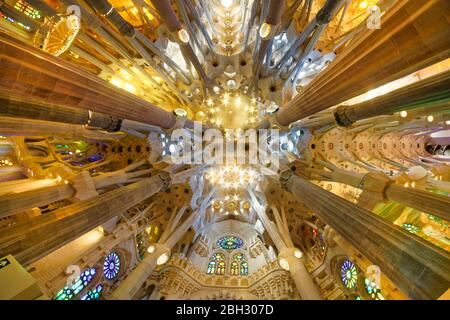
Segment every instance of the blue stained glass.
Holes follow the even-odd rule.
[[[357,278],[358,272],[356,266],[349,260],[345,260],[341,267],[341,277],[342,281],[347,288],[351,289],[355,287],[357,282]]]
[[[97,300],[100,298],[103,288],[103,286],[99,284],[95,288],[88,291],[81,299],[82,300]]]
[[[120,270],[121,264],[120,258],[118,254],[115,252],[110,252],[106,257],[104,261],[103,268],[103,272],[105,277],[109,280],[116,278]]]
[[[55,298],[55,300],[71,300],[75,298],[94,278],[96,273],[96,269],[95,268],[91,268],[82,272],[77,280],[73,285],[71,288],[67,286],[60,290],[57,294]]]
[[[241,248],[243,245],[243,240],[237,237],[231,236],[221,237],[217,242],[217,245],[223,249],[226,250],[233,250]]]
[[[384,300],[384,296],[382,295],[381,290],[376,284],[377,283],[372,282],[368,279],[366,278],[364,282],[366,291],[371,299],[374,300]]]
[[[246,261],[242,261],[244,262],[241,262],[240,269],[240,275],[248,275],[248,265]]]

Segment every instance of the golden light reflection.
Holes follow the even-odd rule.
[[[256,170],[251,167],[246,166],[230,165],[220,166],[214,167],[210,169],[206,172],[206,179],[210,181],[211,183],[226,189],[234,189],[243,188],[249,185],[253,185],[258,182],[260,175]]]
[[[245,95],[242,95],[236,92],[225,92],[216,98],[209,98],[205,100],[201,108],[206,113],[208,124],[223,129],[234,129],[250,127],[258,121],[258,112],[257,101]]]

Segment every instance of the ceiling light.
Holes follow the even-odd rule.
[[[407,111],[401,111],[400,113],[400,117],[405,118],[406,118],[408,114]]]
[[[187,116],[187,114],[186,110],[185,110],[181,108],[177,108],[173,110],[173,112],[176,117],[183,118]]]
[[[260,37],[264,39],[268,38],[270,35],[272,31],[272,25],[268,23],[264,22],[261,26],[259,32]]]
[[[169,259],[169,257],[170,257],[168,253],[166,253],[162,254],[162,255],[158,257],[157,261],[157,265],[162,265],[166,263]]]
[[[280,257],[279,262],[280,267],[287,271],[289,271],[289,264],[286,259],[282,258],[281,259]]]
[[[231,7],[232,3],[233,5],[233,0],[220,0],[220,4],[221,3],[223,7],[227,8]]]
[[[186,44],[190,41],[190,37],[188,33],[185,29],[183,29],[183,28],[179,30],[177,34],[179,39],[181,42]]]

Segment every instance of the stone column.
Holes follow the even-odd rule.
[[[322,300],[320,292],[316,284],[307,270],[305,264],[303,256],[300,250],[296,248],[286,248],[280,252],[278,257],[280,262],[280,266],[285,269],[289,271],[293,279],[300,294],[302,300]]]
[[[288,245],[284,239],[283,241],[283,237],[291,237],[287,234],[281,235],[276,226],[267,216],[265,212],[265,206],[261,205],[257,199],[256,195],[252,190],[248,189],[250,197],[252,202],[252,206],[256,212],[264,227],[269,234],[275,245],[279,253],[278,257],[280,266],[287,271],[289,271],[295,283],[302,300],[322,300],[318,287],[314,282],[311,276],[306,269],[302,252],[297,248]],[[293,242],[290,238],[289,244]]]
[[[45,135],[47,136],[56,134],[59,135],[73,137],[82,137],[99,140],[118,139],[126,136],[124,133],[110,133],[97,130],[90,130],[85,127],[86,126],[67,123],[30,119],[7,117],[0,116],[0,135],[22,136]]]
[[[70,198],[76,191],[68,184],[61,184],[59,185],[46,187],[18,193],[11,193],[0,196],[0,218],[2,218],[20,213],[28,209],[43,206],[48,204],[54,202]]]
[[[200,216],[199,211],[194,211],[181,225],[172,232],[173,228],[166,229],[158,242],[149,246],[148,251],[144,259],[127,277],[111,295],[108,299],[119,300],[128,300],[133,298],[133,297],[158,265],[162,265],[169,261],[171,248],[182,238],[182,237],[186,232],[199,217]],[[185,209],[181,209],[180,212],[183,213]]]
[[[189,41],[185,42],[180,38],[178,33],[183,30],[187,33],[187,31],[183,29],[181,24],[176,14],[171,5],[169,0],[151,0],[152,3],[156,10],[167,27],[169,31],[173,33],[175,39],[180,46],[180,49],[185,57],[191,62],[199,76],[205,81],[207,86],[210,85],[208,77],[204,70]]]
[[[9,96],[7,97],[0,97],[0,104],[2,107],[0,110],[0,115],[5,116],[30,119],[51,121],[54,122],[61,122],[70,124],[87,125],[101,128],[107,131],[118,131],[121,127],[121,120],[111,116],[86,110],[67,107],[50,105],[48,104],[42,105],[32,100],[27,99],[25,102],[23,97],[15,97]]]
[[[78,66],[26,44],[2,32],[0,36],[0,96],[22,96],[24,100],[32,99],[36,102],[43,105],[47,104],[56,106],[73,107],[111,115],[120,119],[128,119],[167,128],[172,128],[176,122],[175,116],[130,93],[123,90],[119,90],[100,78],[83,70]]]
[[[158,265],[161,265],[167,262],[170,256],[170,249],[164,245],[156,243],[150,246],[149,251],[144,258],[144,259],[126,278],[119,286],[109,297],[110,300],[128,300],[132,298],[140,288],[145,281],[151,274]]]
[[[386,199],[398,202],[406,206],[428,213],[435,215],[445,220],[450,221],[450,197],[427,191],[416,189],[411,187],[407,188],[392,181],[386,175],[379,173],[360,174],[339,169],[335,169],[331,174],[332,180],[338,182],[350,185],[356,188],[364,190],[360,198],[361,201],[367,201],[374,204],[384,201]],[[371,207],[370,203],[367,208]]]
[[[381,115],[387,115],[406,110],[414,109],[422,107],[440,106],[450,102],[450,70],[425,79],[373,99],[357,104],[349,106],[339,106],[334,114],[335,120],[338,125],[344,126],[348,126],[356,121]]]
[[[180,224],[178,224],[184,213],[187,207],[184,207],[179,210],[177,214],[171,217],[167,226],[158,242],[158,243],[150,245],[147,251],[148,252],[144,259],[119,286],[111,295],[109,299],[120,300],[131,300],[154,270],[156,266],[165,264],[170,259],[170,251],[173,247],[183,236],[192,225],[199,219],[203,217],[206,209],[209,205],[212,198],[216,191],[214,187],[205,198],[204,197],[198,209],[193,212]]]
[[[168,176],[161,173],[155,176],[100,195],[92,199],[79,202],[56,210],[50,213],[36,217],[0,231],[0,255],[13,254],[21,264],[26,265],[48,254],[96,227],[105,223],[111,219],[138,204],[159,191],[170,183]]]
[[[361,252],[373,263],[379,266],[382,272],[403,292],[413,299],[436,299],[444,293],[450,285],[450,274],[447,269],[450,264],[450,254],[442,250],[365,209],[361,208],[354,204],[317,186],[310,182],[286,171],[282,174],[281,182],[289,190],[300,198],[304,204],[316,213],[320,218],[337,232],[354,247]]]
[[[381,18],[381,30],[373,30],[367,29],[356,36],[352,41],[330,66],[321,72],[303,91],[281,108],[276,115],[276,119],[280,125],[286,125],[328,108],[334,106],[379,86],[400,78],[445,59],[450,45],[450,31],[446,14],[448,10],[448,4],[446,0],[434,0],[430,1],[396,1],[384,14]]]

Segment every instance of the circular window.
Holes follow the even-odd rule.
[[[352,289],[356,286],[358,272],[356,266],[349,260],[345,260],[342,265],[341,268],[341,277],[342,281],[347,288]]]
[[[226,236],[228,237],[223,237],[218,240],[217,243],[218,246],[225,250],[233,250],[241,248],[243,245],[243,240],[237,237],[231,236]]]
[[[106,257],[104,261],[103,268],[104,276],[109,280],[116,278],[120,270],[121,264],[121,263],[119,255],[115,252],[110,252]]]

